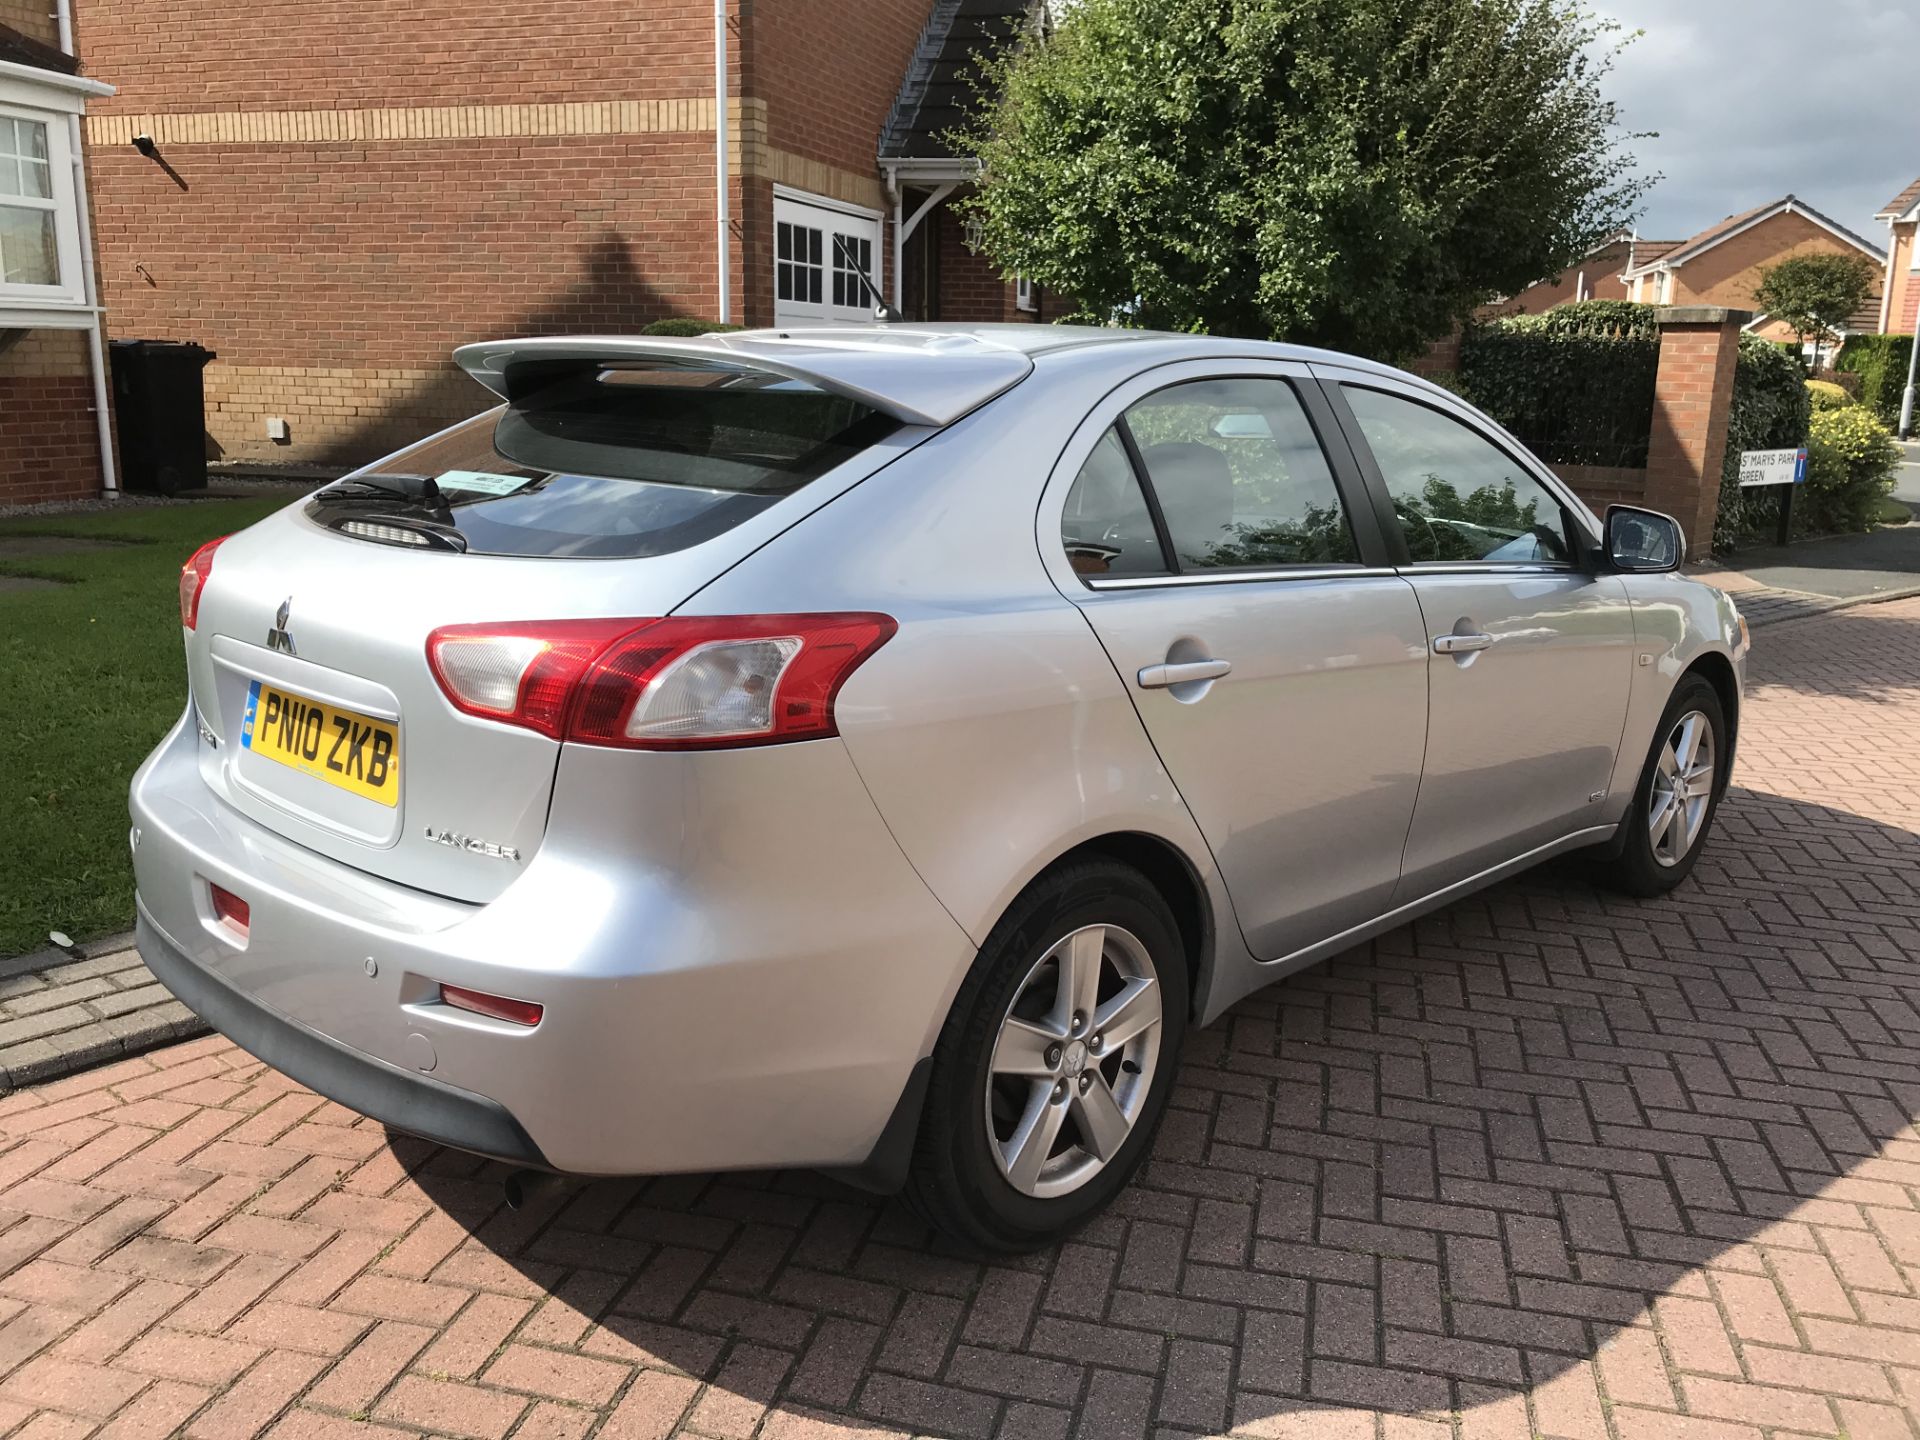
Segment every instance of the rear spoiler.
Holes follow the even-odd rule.
[[[943,428],[1012,387],[1033,371],[1032,361],[1023,352],[970,336],[901,329],[849,331],[846,340],[818,330],[789,339],[773,332],[742,332],[681,339],[642,337],[548,337],[475,343],[456,348],[454,358],[474,379],[511,403],[530,381],[550,382],[555,365],[645,365],[767,374],[803,382],[861,403],[907,424]]]

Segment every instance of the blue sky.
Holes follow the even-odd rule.
[[[1648,238],[1685,238],[1721,218],[1791,192],[1881,247],[1888,232],[1872,215],[1920,173],[1920,0],[1597,0],[1601,13],[1645,34],[1620,57],[1605,85],[1629,129],[1661,132],[1633,146],[1645,169],[1664,173],[1637,225]]]

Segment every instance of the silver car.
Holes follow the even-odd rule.
[[[516,1178],[813,1166],[908,1198],[931,1222],[971,1246],[1015,1250],[1053,1240],[1109,1201],[1140,1163],[1167,1102],[1185,1034],[1253,990],[1553,855],[1588,849],[1630,894],[1673,887],[1697,859],[1733,761],[1747,632],[1725,595],[1675,574],[1682,536],[1666,516],[1616,506],[1604,524],[1511,437],[1448,392],[1382,365],[1283,345],[1093,328],[890,326],[688,339],[555,338],[468,345],[457,360],[504,402],[193,555],[180,579],[190,696],[185,714],[131,784],[140,951],[174,992],[240,1045],[318,1091],[394,1127],[508,1162]]]

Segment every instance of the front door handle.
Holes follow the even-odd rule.
[[[1218,679],[1230,673],[1232,668],[1231,662],[1221,659],[1206,659],[1192,662],[1158,664],[1145,667],[1138,672],[1137,682],[1143,689],[1165,688],[1177,685]]]
[[[1448,633],[1434,637],[1432,644],[1433,652],[1446,655],[1455,655],[1476,652],[1488,649],[1494,644],[1495,637],[1486,633]]]

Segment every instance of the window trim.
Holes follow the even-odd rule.
[[[50,213],[54,216],[54,255],[60,281],[52,285],[0,282],[0,309],[34,308],[81,309],[87,305],[81,261],[80,228],[68,110],[44,109],[0,95],[0,119],[16,119],[44,127],[47,137],[50,198],[0,196],[0,204]]]
[[[1458,404],[1442,403],[1436,395],[1429,395],[1392,377],[1338,366],[1313,366],[1367,483],[1377,520],[1395,553],[1394,566],[1400,572],[1435,573],[1544,574],[1590,573],[1590,553],[1600,543],[1586,508],[1562,481],[1505,432]],[[1417,561],[1412,558],[1388,485],[1356,416],[1342,392],[1349,387],[1373,390],[1427,408],[1463,426],[1502,454],[1558,502],[1570,554],[1566,561]]]

